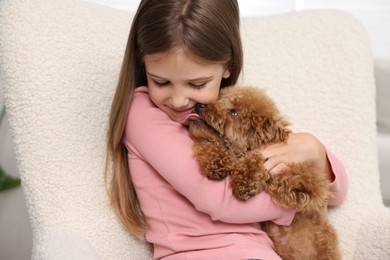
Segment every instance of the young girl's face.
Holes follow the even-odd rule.
[[[180,123],[184,124],[186,118],[193,110],[195,103],[208,104],[216,100],[218,96],[222,79],[230,77],[230,73],[225,64],[219,63],[209,63],[201,60],[181,49],[178,50],[154,54],[145,55],[144,59],[147,79],[150,98],[154,104],[167,114],[171,119]]]

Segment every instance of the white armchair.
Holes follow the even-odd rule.
[[[105,156],[105,138],[110,104],[116,84],[132,16],[126,12],[75,0],[2,0],[0,4],[0,83],[3,87],[23,187],[33,233],[33,259],[151,259],[149,248],[144,243],[136,241],[127,234],[110,208],[104,185],[103,171]],[[344,161],[350,180],[350,191],[346,201],[341,207],[330,209],[330,219],[338,230],[344,259],[390,259],[390,209],[383,205],[380,191],[376,142],[375,113],[375,92],[371,52],[366,32],[358,21],[348,14],[336,11],[306,11],[266,17],[245,18],[241,21],[245,56],[244,72],[241,80],[247,84],[264,86],[275,99],[283,112],[292,118],[295,130],[312,132]]]

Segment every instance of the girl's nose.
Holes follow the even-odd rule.
[[[175,93],[171,96],[170,101],[170,103],[172,107],[178,109],[182,108],[186,108],[188,106],[189,102],[189,98],[183,93]]]

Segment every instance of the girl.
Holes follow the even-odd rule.
[[[113,160],[113,173],[109,188],[111,202],[124,226],[137,238],[145,237],[154,247],[154,259],[258,259],[281,259],[274,251],[271,240],[259,227],[259,222],[272,221],[281,225],[289,225],[294,217],[294,211],[275,204],[267,193],[262,192],[244,203],[233,198],[228,179],[216,182],[209,180],[202,175],[192,153],[192,141],[185,126],[187,119],[196,103],[207,104],[216,100],[220,89],[235,84],[242,69],[242,51],[239,28],[239,11],[237,0],[142,0],[133,20],[117,89],[112,104],[108,137],[107,170],[110,161]],[[280,144],[267,147],[261,152],[267,158],[266,167],[270,172],[283,174],[284,162],[314,161],[317,168],[329,176],[331,191],[335,194],[329,204],[339,205],[344,199],[347,188],[346,175],[341,163],[311,134],[291,134],[287,144]]]

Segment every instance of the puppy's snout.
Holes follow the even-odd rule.
[[[195,106],[195,111],[197,114],[201,114],[204,109],[205,111],[205,109],[207,106],[203,104],[199,103],[198,102]]]

